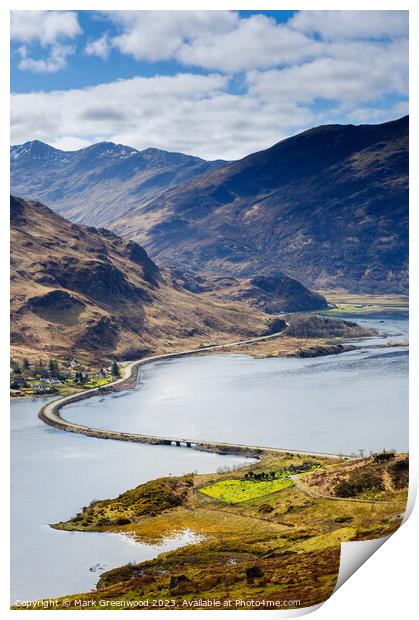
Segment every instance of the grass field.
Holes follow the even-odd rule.
[[[232,504],[244,502],[283,490],[294,485],[291,479],[285,477],[267,481],[231,480],[224,480],[211,484],[200,489],[201,492],[213,498]]]
[[[358,315],[389,312],[390,313],[404,313],[409,311],[409,299],[407,295],[387,294],[373,294],[349,293],[344,291],[320,290],[318,292],[324,295],[329,303],[334,304],[335,307],[320,311],[319,313],[327,315],[340,314],[351,314]]]
[[[110,383],[114,381],[116,377],[113,377],[109,375],[110,376],[102,377],[103,378],[96,377],[92,377],[82,386],[86,389],[94,388],[97,387],[101,387]]]

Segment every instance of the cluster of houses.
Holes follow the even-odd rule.
[[[56,391],[53,387],[49,386],[39,385],[35,385],[32,389],[35,394],[52,394],[56,393]]]
[[[39,381],[40,383],[38,385],[34,385],[33,388],[34,393],[39,394],[47,394],[56,392],[56,387],[63,384],[63,382],[57,378],[51,377],[44,378],[40,378]]]
[[[60,379],[52,377],[41,377],[38,379],[39,383],[35,385],[29,383],[27,379],[23,376],[15,376],[12,380],[10,384],[10,388],[15,391],[25,388],[31,387],[34,393],[39,394],[50,394],[56,392],[56,387],[64,384]]]
[[[22,374],[13,373],[11,378],[10,387],[13,391],[13,395],[17,396],[25,394],[21,390],[25,388],[31,388],[34,394],[54,394],[60,386],[66,385],[68,379],[76,380],[81,383],[87,382],[90,378],[103,378],[108,377],[111,371],[111,367],[107,368],[103,368],[96,372],[88,375],[81,372],[81,368],[80,363],[73,359],[65,364],[66,369],[62,372],[57,377],[48,375],[44,376],[38,374],[35,383]]]

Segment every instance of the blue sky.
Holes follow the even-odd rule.
[[[154,147],[185,152],[208,158],[234,159],[268,146],[283,138],[315,125],[336,122],[346,123],[383,122],[407,113],[408,63],[407,32],[407,12],[399,11],[193,11],[16,11],[12,13],[11,70],[12,98],[12,143],[38,138],[59,148],[76,149],[98,141],[109,140],[141,148]]]
[[[104,35],[117,36],[119,29],[118,25],[93,11],[77,11],[78,22],[82,31],[72,42],[74,53],[62,70],[47,72],[36,72],[18,69],[21,59],[19,51],[22,42],[11,40],[11,88],[13,92],[27,92],[39,90],[69,89],[94,85],[119,79],[127,79],[137,75],[152,76],[156,74],[169,75],[185,71],[185,67],[174,59],[163,61],[138,60],[113,48],[111,57],[106,63],[99,56],[90,56],[85,53],[85,48],[89,41],[99,39]],[[263,14],[279,23],[287,21],[297,11],[239,11],[239,15],[245,19],[252,15]],[[46,48],[38,41],[32,41],[31,46],[31,55],[37,59],[45,58]],[[193,71],[197,73],[208,73],[208,70],[194,66]]]

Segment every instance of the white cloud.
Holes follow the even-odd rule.
[[[85,49],[85,53],[90,56],[96,56],[102,59],[102,60],[106,60],[109,56],[111,49],[110,43],[107,35],[106,34],[95,40],[89,41],[86,45]]]
[[[257,69],[264,69],[304,62],[317,57],[329,54],[331,42],[355,42],[362,39],[371,39],[381,42],[399,38],[407,39],[408,27],[408,11],[303,11],[298,13],[286,23],[279,23],[263,14],[242,18],[236,12],[222,11],[112,11],[105,14],[120,30],[119,34],[111,39],[110,44],[124,54],[130,55],[136,59],[153,61],[173,59],[185,65],[226,72],[236,72]]]
[[[105,14],[119,28],[120,33],[111,39],[111,45],[122,53],[133,57],[138,60],[148,60],[153,61],[175,59],[182,64],[227,72],[269,67],[284,63],[300,62],[320,53],[322,45],[301,32],[276,23],[276,21],[261,14],[241,19],[236,11],[112,11]]]
[[[289,22],[290,27],[294,28],[306,33],[319,35],[325,40],[372,38],[376,39],[398,37],[408,37],[408,11],[384,10],[349,10],[333,11],[309,10],[297,13]]]
[[[53,44],[62,38],[73,38],[82,32],[79,25],[76,13],[69,11],[11,11],[11,39],[25,43],[37,41],[44,46]]]
[[[228,94],[228,77],[215,74],[206,76],[180,74],[172,77],[135,78],[78,90],[17,94],[12,96],[12,142],[19,143],[36,138],[64,148],[72,148],[75,140],[87,140],[91,143],[106,140],[127,144],[142,149],[151,146],[164,149],[189,153],[208,158],[236,158],[274,143],[285,136],[290,127],[299,129],[310,125],[313,120],[311,112],[293,103],[260,102],[256,97]]]
[[[213,36],[220,32],[225,32],[235,27],[239,22],[238,13],[227,11],[200,11],[115,11],[107,12],[107,16],[120,28],[121,33],[112,39],[112,43],[121,53],[132,55],[135,59],[164,60],[173,57],[186,41],[195,39],[206,34]]]
[[[262,72],[257,71],[248,73],[247,77],[251,92],[262,99],[290,100],[302,104],[311,104],[320,98],[334,102],[344,109],[350,109],[361,103],[377,100],[388,94],[407,96],[408,81],[407,68],[408,49],[406,41],[398,41],[389,44],[367,43],[357,44],[338,44],[330,47],[327,54],[305,64]]]
[[[63,44],[63,40],[73,39],[82,32],[78,22],[77,14],[70,11],[11,11],[11,40],[24,44],[17,49],[21,59],[18,65],[20,70],[27,70],[39,73],[46,72],[55,72],[62,69],[66,66],[68,56],[74,53],[74,46]],[[42,58],[31,58],[29,46],[37,44],[47,50],[47,56]]]
[[[348,121],[358,124],[363,123],[371,124],[372,123],[380,123],[393,120],[409,114],[408,102],[404,101],[403,102],[399,102],[387,109],[374,108],[368,107],[354,109],[347,115]]]
[[[57,43],[51,47],[49,55],[46,58],[36,59],[28,57],[27,47],[23,46],[18,49],[18,52],[21,57],[18,66],[20,70],[28,70],[37,73],[52,73],[63,69],[66,65],[68,56],[74,53],[74,47]]]
[[[58,139],[52,140],[48,143],[55,148],[65,150],[78,150],[88,146],[92,143],[86,139],[82,139],[71,136],[60,136]]]
[[[175,58],[186,64],[201,66],[214,72],[208,75],[183,73],[173,76],[140,77],[76,90],[19,94],[13,96],[12,119],[13,139],[15,143],[37,138],[64,148],[105,140],[124,143],[140,149],[152,146],[213,158],[234,159],[268,146],[291,134],[317,124],[332,122],[362,122],[387,120],[404,114],[408,85],[408,42],[403,33],[404,13],[392,12],[389,26],[387,16],[372,19],[369,11],[363,25],[352,14],[345,18],[345,40],[332,34],[342,28],[339,11],[331,21],[327,15],[316,23],[311,15],[291,19],[292,26],[277,24],[263,15],[240,20],[238,13],[221,11],[169,12],[118,11],[106,14],[121,31],[113,38],[108,34],[88,43],[85,53],[105,58],[112,46],[139,59]],[[25,43],[20,48],[21,62],[33,71],[53,71],[65,65],[66,53],[64,43],[57,41],[44,61],[31,59]],[[361,32],[369,32],[370,39],[361,38]]]
[[[299,32],[278,24],[274,20],[262,15],[256,15],[240,21],[235,29],[228,32],[214,33],[199,37],[190,43],[182,46],[176,54],[177,59],[188,65],[194,65],[211,69],[235,72],[248,69],[262,68],[303,61],[314,57],[322,51],[323,45]]]

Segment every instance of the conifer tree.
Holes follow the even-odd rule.
[[[120,371],[118,363],[117,364],[116,360],[113,360],[111,368],[111,373],[113,377],[120,377]]]

